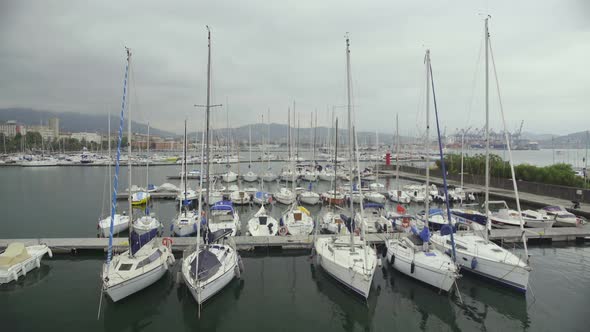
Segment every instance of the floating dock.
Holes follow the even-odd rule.
[[[74,254],[85,251],[104,251],[108,244],[108,238],[40,238],[36,239],[0,239],[0,248],[4,248],[11,242],[22,242],[26,245],[47,244],[55,253],[70,253]],[[281,249],[285,250],[296,249],[311,249],[314,239],[314,234],[304,236],[237,236],[232,238],[238,250],[273,249]],[[590,224],[582,227],[530,228],[525,228],[526,235],[529,242],[554,242],[583,241],[590,240]],[[521,241],[521,231],[517,228],[512,229],[494,229],[489,236],[490,240],[500,243],[515,243]],[[378,233],[365,235],[370,245],[382,245],[386,239],[406,236],[406,233]],[[178,253],[197,243],[195,237],[173,237],[172,249]],[[121,251],[126,249],[128,245],[127,237],[113,238],[113,244],[116,251]],[[320,237],[329,237],[333,235],[316,235]]]

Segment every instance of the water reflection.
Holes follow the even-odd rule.
[[[340,321],[344,331],[351,331],[356,330],[359,325],[363,331],[369,331],[373,330],[373,321],[377,304],[378,298],[381,292],[381,287],[374,284],[372,286],[369,297],[366,301],[361,297],[354,293],[329,275],[320,267],[310,263],[311,275],[320,294],[332,303],[331,310],[331,319],[336,319]]]
[[[497,286],[486,281],[478,280],[469,277],[463,277],[460,281],[460,288],[462,297],[464,304],[460,306],[463,315],[484,327],[491,315],[499,314],[510,321],[517,322],[524,331],[529,328],[531,323],[528,314],[526,296]],[[493,317],[494,322],[498,317]]]
[[[382,266],[383,278],[388,281],[388,285],[392,290],[394,299],[401,304],[395,308],[400,311],[400,307],[411,306],[420,318],[418,325],[421,331],[425,331],[430,323],[438,325],[436,321],[431,322],[432,318],[434,317],[443,322],[447,328],[456,331],[460,330],[456,320],[455,305],[455,296],[452,294],[439,293],[437,289],[426,284],[419,282],[412,278],[393,269],[390,265],[386,264]],[[409,301],[403,301],[404,299]]]
[[[52,269],[52,267],[43,263],[42,260],[40,267],[32,270],[27,273],[25,277],[20,276],[18,280],[8,283],[0,285],[0,294],[5,293],[13,293],[17,294],[21,291],[34,287],[38,285],[43,281],[47,279]]]

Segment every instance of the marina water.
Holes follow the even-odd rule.
[[[585,331],[590,292],[590,249],[588,244],[532,245],[529,249],[533,271],[530,278],[531,289],[523,296],[465,274],[459,281],[461,299],[456,295],[441,295],[436,290],[403,275],[385,265],[376,271],[370,297],[366,303],[352,294],[314,265],[307,251],[287,251],[265,250],[243,253],[245,271],[242,276],[204,306],[198,320],[195,302],[183,284],[176,281],[177,263],[164,278],[152,286],[116,304],[107,300],[103,301],[103,314],[96,320],[100,290],[99,274],[104,260],[104,254],[57,255],[52,259],[44,259],[40,267],[17,282],[0,286],[0,318],[3,327],[16,331],[46,330],[127,331],[197,330],[202,331],[392,331],[396,330],[413,331]],[[13,167],[0,170],[2,218],[0,222],[1,238],[73,237],[94,237],[99,216],[106,211],[109,198],[109,185],[105,167],[78,167],[28,168]],[[155,201],[152,209],[163,223],[167,234],[177,206],[174,201]],[[178,174],[179,166],[150,167],[150,183],[178,182],[165,176]],[[252,212],[249,207],[237,208],[244,226]],[[139,167],[134,183],[142,186],[146,178]],[[286,207],[275,205],[272,213],[278,217]],[[381,179],[388,186],[395,186],[394,179]],[[326,190],[329,184],[320,182],[318,191]],[[320,207],[310,209],[314,216],[321,214]],[[275,191],[277,184],[265,185],[266,190]],[[121,182],[126,183],[124,170]],[[412,206],[413,212],[421,206]]]

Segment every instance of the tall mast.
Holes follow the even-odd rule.
[[[337,163],[338,165],[337,158],[338,138],[338,120],[336,117],[335,124],[335,138],[334,161],[334,177],[333,184],[334,182],[333,195],[333,199],[334,200],[330,200],[330,206],[332,203],[332,201],[335,201],[336,197],[337,183]]]
[[[251,129],[252,125],[249,125],[249,169],[251,168],[252,160],[252,154],[251,137]],[[238,155],[239,157],[239,153],[238,151]],[[239,170],[239,167],[238,168]]]
[[[430,50],[427,49],[426,52],[426,114],[426,122],[425,145],[425,156],[426,154],[425,163],[426,180],[425,187],[425,227],[428,227],[429,219],[429,202],[430,198],[429,189],[430,184],[429,181],[429,147],[430,113],[429,115],[430,109],[430,91],[429,87],[430,79]]]
[[[188,181],[187,170],[187,121],[185,118],[184,125],[184,132],[183,161],[183,176],[185,180],[184,181],[184,189],[183,187],[184,193],[184,200],[188,199],[187,198],[187,185]]]
[[[210,184],[211,178],[209,173],[210,169],[210,161],[211,163],[210,154],[210,106],[210,89],[211,67],[211,35],[209,27],[207,25],[208,37],[208,52],[207,75],[207,85],[206,108],[206,159],[207,163],[206,172],[206,192],[207,196],[206,203],[209,204],[210,200]],[[202,218],[199,215],[198,218]],[[207,211],[206,213],[208,218]]]
[[[132,149],[131,144],[132,140],[131,121],[131,104],[129,101],[128,106],[128,143],[127,141],[128,147],[128,160],[127,164],[128,170],[128,198],[129,220],[129,247],[131,248],[132,243],[131,239],[131,235],[133,230],[133,220],[132,197],[132,164],[131,153]],[[130,49],[127,49],[129,67],[131,68],[131,53]],[[132,250],[129,250],[130,255],[131,254]]]
[[[288,106],[288,152],[289,162],[290,162],[292,158],[291,153],[291,116],[290,109]]]
[[[489,51],[489,38],[488,21],[488,17],[486,17],[485,22],[485,92],[485,111],[486,115],[485,126],[485,142],[486,146],[485,173],[485,192],[484,213],[486,217],[486,226],[485,239],[488,240],[488,232],[491,228],[489,217],[489,176],[490,178],[489,170],[490,166],[489,155],[489,91],[489,61],[488,57]]]
[[[351,106],[351,85],[350,72],[351,68],[350,61],[350,43],[349,38],[347,33],[346,38],[346,59],[347,81],[347,103],[348,137],[348,142],[349,158],[351,162],[350,175],[350,192],[352,198],[354,184],[353,183],[354,176],[353,171],[353,144],[352,123],[352,119],[351,115],[352,111]],[[353,238],[354,234],[354,230],[351,222],[350,235],[350,248],[351,252],[354,252]],[[354,205],[351,200],[350,204],[351,214],[351,220],[354,220],[355,217],[354,212]],[[358,189],[361,191],[361,188]]]
[[[149,181],[149,171],[150,151],[150,139],[149,141],[150,135],[150,124],[148,121],[147,128],[147,137],[146,156],[146,192],[148,191]]]
[[[109,187],[109,192],[112,192],[112,183],[109,181],[112,177],[111,166],[112,161],[111,156],[111,117],[110,109],[109,108],[108,117],[108,167]]]
[[[315,124],[312,123],[313,129],[313,162],[315,168],[316,160],[316,153],[317,127],[317,110],[316,108],[315,115]]]
[[[399,123],[398,114],[396,114],[396,180],[397,188],[398,202],[401,195],[399,177],[399,155],[400,151],[399,148],[400,144],[399,139]]]
[[[379,152],[379,138],[377,130],[376,133],[376,151],[378,158],[378,160],[376,164],[376,178],[375,183],[378,183],[379,181],[379,163],[381,160],[381,156]]]
[[[270,144],[270,109],[268,109],[267,122],[268,122],[267,129],[267,140],[266,145]],[[269,150],[270,150],[267,145],[266,147],[267,157],[267,170],[270,170],[270,159]]]

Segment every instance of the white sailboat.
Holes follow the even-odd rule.
[[[377,264],[377,259],[375,251],[367,246],[363,231],[362,238],[354,235],[354,223],[351,222],[349,236],[341,235],[337,235],[333,237],[316,237],[314,244],[317,263],[329,274],[337,280],[364,298],[368,298],[374,274]],[[349,153],[351,160],[353,153],[352,125],[350,63],[349,39],[347,35],[346,40],[346,54],[347,78]],[[353,205],[351,203],[351,216],[354,216]]]
[[[385,243],[387,250],[386,256],[389,263],[397,270],[411,277],[447,292],[449,292],[459,275],[458,270],[452,259],[441,251],[430,245],[429,240],[430,234],[428,226],[429,216],[429,201],[426,200],[424,227],[420,233],[415,227],[407,237],[390,239],[386,240]],[[426,124],[425,151],[429,151],[429,130],[430,126],[429,111],[430,99],[429,95],[430,89],[430,51],[427,49],[425,58],[426,66]],[[429,187],[429,164],[426,162],[426,187]]]
[[[400,167],[399,161],[400,151],[399,122],[398,116],[396,113],[396,173],[396,183],[397,189],[389,192],[388,195],[391,201],[404,204],[408,204],[411,202],[411,198],[409,194],[405,191],[401,190],[399,175],[399,165]]]
[[[470,272],[524,293],[528,287],[529,274],[531,269],[528,263],[528,253],[526,245],[526,238],[522,221],[521,223],[522,237],[527,261],[523,261],[520,257],[488,240],[488,232],[484,232],[484,237],[479,236],[476,231],[458,233],[454,238],[456,245],[456,257],[462,271]],[[489,45],[488,16],[485,20],[485,54],[486,60],[485,64],[486,98],[486,123],[485,127],[486,141],[486,162],[485,211],[489,211],[488,207],[489,197],[489,98],[488,89],[489,75],[488,67]],[[451,250],[450,235],[432,234],[431,242],[442,251]],[[513,178],[513,184],[516,190],[510,147],[507,139],[510,163]],[[520,207],[517,189],[515,192],[518,211]],[[488,230],[491,226],[488,216],[486,226]]]
[[[113,226],[112,233],[115,234],[128,230],[129,226],[129,218],[124,211],[123,214],[119,214],[115,213],[113,220]],[[98,221],[97,229],[98,229],[99,236],[108,237],[110,233],[111,225],[111,215],[103,218]],[[108,154],[109,162],[107,168],[108,172],[109,188],[109,193],[112,192],[112,184],[109,180],[112,178],[111,171],[111,162],[112,158],[111,153],[111,132],[110,115],[109,111],[108,122]]]
[[[243,175],[243,180],[247,182],[254,182],[258,180],[258,174],[252,171],[251,166],[252,168],[252,147],[251,128],[251,124],[249,127],[249,157],[248,172]]]
[[[172,222],[171,229],[174,236],[184,237],[185,236],[189,236],[196,233],[199,226],[200,215],[190,208],[192,202],[199,197],[193,189],[188,189],[187,166],[187,146],[188,142],[187,137],[187,122],[185,118],[184,129],[183,160],[181,174],[181,184],[182,192],[178,195],[183,197],[179,199],[178,213]],[[203,158],[201,155],[201,170],[203,167]],[[200,181],[202,182],[203,177],[200,177]],[[202,150],[200,154],[204,154]]]
[[[107,260],[103,267],[101,275],[102,289],[115,303],[120,300],[149,286],[161,278],[166,272],[170,264],[174,263],[174,258],[171,248],[171,240],[166,238],[160,243],[158,239],[138,235],[133,229],[133,224],[130,225],[129,248],[125,252],[113,256],[112,233],[110,231]],[[123,117],[126,104],[127,81],[131,59],[131,51],[127,48],[127,64],[125,74],[124,89],[117,149],[116,171],[113,189],[113,200],[111,212],[111,223],[113,223],[116,209],[116,202],[123,122]],[[130,107],[128,107],[128,155],[131,156],[131,120]],[[131,192],[129,192],[128,203],[129,201],[130,220],[132,220],[132,209]],[[131,163],[128,163],[128,172],[129,188],[131,188]]]
[[[191,250],[186,251],[183,259],[182,268],[182,275],[185,283],[199,306],[199,316],[200,314],[200,305],[223,289],[226,286],[236,277],[240,277],[243,267],[241,263],[241,259],[232,243],[224,243],[226,236],[229,231],[221,230],[219,232],[209,233],[207,237],[208,241],[202,245],[200,243],[200,227],[198,227],[196,240],[197,240],[196,246]],[[208,56],[207,79],[206,130],[206,141],[207,175],[209,174],[209,143],[210,135],[209,131],[210,115],[210,107],[211,44],[210,32],[208,28]],[[210,180],[208,175],[206,184],[208,189]],[[199,215],[202,205],[203,204],[199,204]],[[207,196],[211,192],[206,190]]]
[[[262,180],[266,182],[270,182],[274,181],[279,177],[272,171],[271,162],[270,164],[271,159],[271,155],[269,154],[268,147],[270,143],[270,110],[268,110],[268,114],[267,118],[268,122],[267,127],[267,141],[265,145],[265,149],[266,149],[265,153],[263,155],[263,159],[266,158],[267,160],[267,165],[266,169],[261,175]]]

